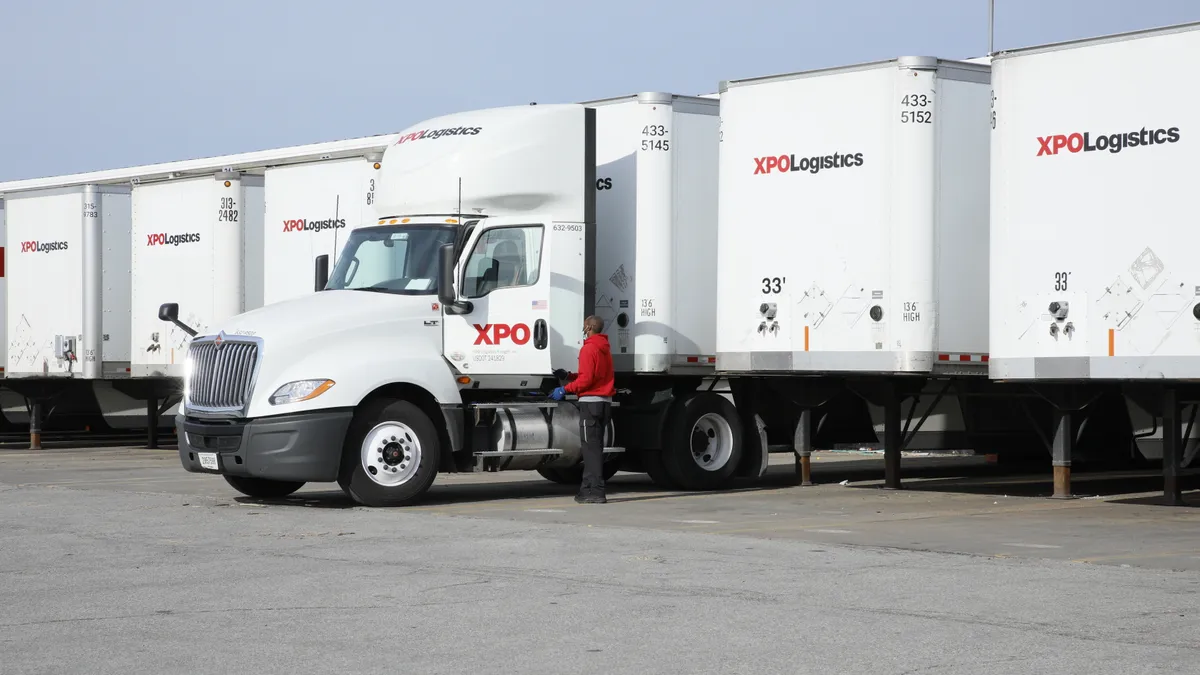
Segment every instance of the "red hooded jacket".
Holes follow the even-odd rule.
[[[564,388],[565,392],[581,396],[598,396],[611,397],[615,394],[614,371],[610,346],[607,336],[603,334],[595,334],[586,339],[579,354],[579,372],[570,376],[570,381]]]

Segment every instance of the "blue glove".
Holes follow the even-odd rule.
[[[550,396],[551,400],[560,401],[565,397],[565,392],[564,388],[560,386],[554,389]]]

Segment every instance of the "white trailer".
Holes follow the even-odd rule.
[[[556,369],[576,370],[582,320],[593,312],[608,319],[619,391],[613,426],[606,436],[609,476],[624,458],[681,487],[699,489],[725,485],[738,470],[759,476],[765,468],[765,449],[724,395],[712,390],[715,353],[714,261],[718,100],[650,93],[584,104],[543,105],[473,111],[429,120],[400,133],[385,152],[379,186],[377,223],[350,233],[324,290],[225,320],[191,342],[188,389],[178,422],[181,463],[187,471],[221,473],[235,489],[256,496],[288,494],[307,482],[337,481],[357,501],[374,505],[411,503],[427,490],[439,471],[528,469],[562,483],[579,481],[581,451],[575,405],[548,401]],[[167,319],[185,323],[167,306]]]
[[[0,422],[0,427],[7,429],[24,425],[28,422],[24,397],[5,388],[0,388],[0,414],[2,418]],[[4,201],[0,198],[0,302],[6,302],[7,292],[7,281],[5,273],[6,253],[6,244],[4,206]],[[0,363],[4,364],[0,369],[0,378],[2,378],[7,364],[7,336],[4,328],[7,317],[5,311],[0,310]]]
[[[262,305],[263,277],[264,194],[262,177],[223,170],[213,175],[156,182],[140,181],[133,189],[133,227],[132,372],[135,377],[182,377],[189,334],[158,320],[158,308],[165,302],[177,302],[183,307],[189,324],[202,331],[219,321]]]
[[[186,335],[157,319],[160,291],[180,300],[179,288],[187,291],[185,311],[201,321],[223,318],[264,303],[264,172],[276,167],[343,160],[381,151],[391,137],[381,136],[55,177],[0,183],[0,195],[19,206],[6,220],[22,219],[24,230],[8,228],[7,274],[21,279],[21,287],[47,289],[40,293],[27,293],[6,302],[8,367],[14,379],[9,388],[62,388],[65,376],[77,381],[90,366],[82,350],[97,335],[103,341],[102,379],[92,379],[86,403],[112,427],[156,427],[159,414],[171,414],[180,390]],[[82,194],[99,194],[102,251],[82,236],[94,219],[84,219]],[[23,259],[13,245],[42,238],[46,248],[60,239],[67,243],[61,260],[53,257],[60,249]],[[273,258],[285,268],[311,269],[311,252],[284,251]],[[18,407],[4,404],[8,419],[28,419]],[[95,307],[102,296],[102,326],[94,329]],[[55,403],[55,418],[64,415],[64,405]],[[59,237],[59,232],[74,233],[75,239]],[[311,277],[302,290],[313,290]],[[79,358],[53,358],[59,353]],[[103,269],[97,283],[89,282]]]
[[[129,189],[102,185],[6,194],[6,236],[11,243],[6,273],[20,282],[20,292],[9,287],[6,305],[9,344],[6,373],[8,378],[47,377],[79,377],[94,379],[127,375],[129,366],[128,335],[129,272],[130,202]],[[107,294],[106,306],[100,303]]]
[[[817,427],[826,441],[884,441],[888,486],[899,487],[899,455],[902,447],[996,448],[999,419],[989,405],[964,406],[965,396],[987,382],[989,66],[929,57],[905,57],[860,65],[725,82],[721,94],[717,356],[718,372],[731,378],[739,406],[761,414],[773,441],[795,441],[804,474]],[[861,428],[868,417],[875,432]]]
[[[380,142],[377,150],[368,148],[361,157],[270,167],[265,170],[266,213],[263,234],[263,304],[270,304],[309,293],[314,290],[312,261],[323,255],[333,261],[349,233],[359,226],[376,223],[375,198],[385,141]]]
[[[130,290],[129,266],[130,200],[128,188],[91,184],[5,192],[5,275],[18,281],[5,289],[6,387],[32,401],[39,430],[42,404],[53,401],[53,427],[63,420],[65,426],[91,426],[106,423],[112,427],[123,427],[124,397],[112,395],[109,382],[129,377],[128,321]],[[30,418],[14,410],[18,423]],[[104,416],[103,423],[90,413]]]
[[[7,282],[5,272],[5,266],[7,261],[6,248],[7,240],[6,231],[5,208],[4,200],[0,199],[0,299],[7,300]],[[4,367],[0,369],[1,376],[7,366],[7,336],[4,328],[6,324],[7,316],[6,312],[0,310],[0,348],[0,363],[4,363]]]
[[[1194,455],[1200,431],[1193,423],[1200,395],[1190,383],[1200,376],[1200,274],[1189,260],[1200,239],[1196,224],[1199,200],[1191,164],[1200,157],[1194,130],[1200,127],[1200,93],[1190,86],[1192,65],[1200,54],[1200,23],[996,53],[993,58],[994,102],[992,117],[990,376],[996,380],[1027,383],[1058,410],[1054,449],[1056,493],[1068,494],[1075,412],[1090,413],[1103,398],[1124,395],[1129,415],[1089,415],[1090,423],[1105,424],[1113,443],[1131,439],[1146,457],[1162,456],[1168,501],[1179,502],[1179,460]],[[1190,406],[1190,420],[1180,419],[1181,406]]]

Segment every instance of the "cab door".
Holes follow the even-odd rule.
[[[555,241],[554,224],[534,218],[486,218],[472,229],[460,253],[455,276],[457,296],[463,307],[443,307],[443,354],[463,374],[528,375],[550,375],[554,368],[552,355],[559,351],[551,343],[551,311],[555,299],[551,292]]]

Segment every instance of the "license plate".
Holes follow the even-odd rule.
[[[219,470],[218,459],[216,453],[198,453],[200,463],[202,468],[212,470]]]

